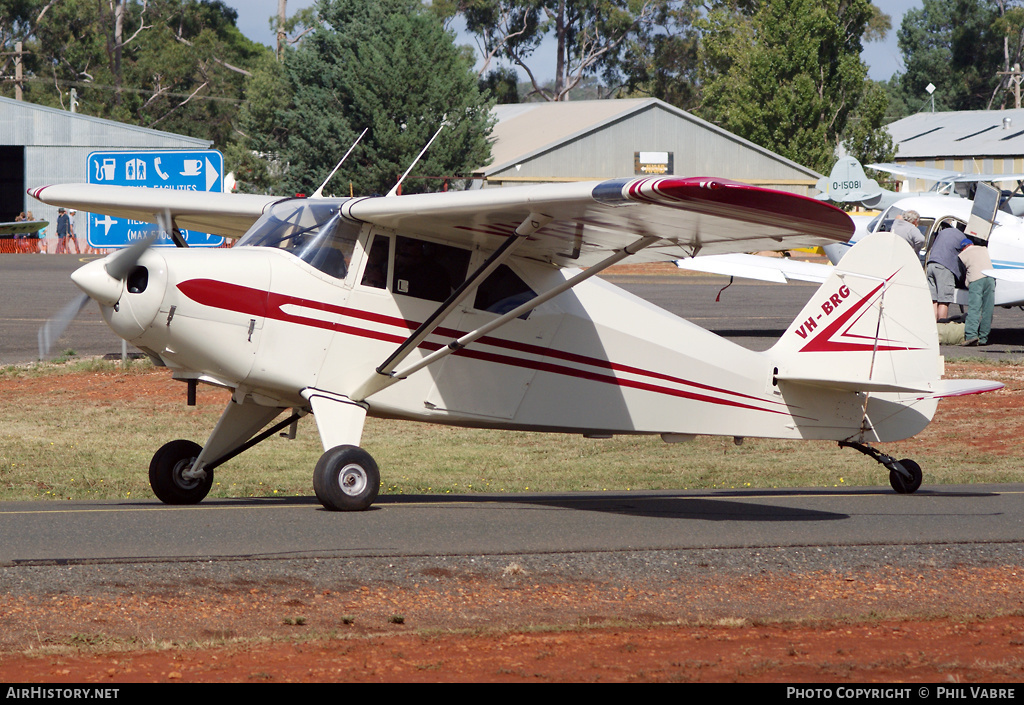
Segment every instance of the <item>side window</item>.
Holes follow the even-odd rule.
[[[463,249],[401,236],[397,236],[396,249],[392,289],[393,293],[439,302],[444,301],[460,285],[465,281],[471,251]]]
[[[500,265],[477,289],[474,305],[475,309],[501,314],[507,313],[522,304],[536,297],[536,293],[513,271],[507,265]],[[520,318],[525,318],[530,314],[526,313]]]
[[[361,285],[382,289],[386,289],[390,248],[390,238],[382,235],[375,235],[371,246],[361,281]]]

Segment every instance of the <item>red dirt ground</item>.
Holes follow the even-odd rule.
[[[185,589],[168,585],[112,589],[105,595],[0,595],[0,682],[97,684],[176,682],[509,682],[1018,683],[1024,676],[1024,556],[1006,565],[907,572],[892,566],[856,568],[845,574],[752,574],[725,585],[713,574],[684,585],[637,578],[633,583],[555,582],[520,571],[497,576],[437,572],[406,588],[380,585],[316,591],[301,583]],[[998,454],[1011,453],[1024,424],[1018,412],[1024,372],[1016,367],[948,365],[946,375],[997,378],[1008,385],[1003,392],[945,400],[933,426],[943,427],[943,419],[978,419],[972,443]],[[125,393],[180,397],[180,385],[155,372],[125,386]],[[68,394],[91,396],[93,387],[85,378],[59,378]],[[941,444],[943,434],[930,428],[919,439]],[[52,379],[29,379],[18,385],[52,384]],[[103,385],[103,400],[110,399],[111,385]],[[984,421],[999,416],[1002,427]]]

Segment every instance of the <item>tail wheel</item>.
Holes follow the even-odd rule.
[[[332,511],[360,511],[369,508],[375,500],[378,494],[380,483],[379,471],[373,458],[364,450],[355,446],[343,445],[332,448],[322,455],[315,468],[313,480],[314,491],[318,499],[325,508]]]
[[[910,459],[902,459],[897,462],[911,477],[905,476],[896,470],[890,470],[889,480],[892,487],[897,493],[904,494],[909,494],[914,492],[920,488],[923,478],[923,474],[919,464]]]
[[[206,470],[203,477],[186,477],[184,473],[193,466],[202,449],[200,445],[188,440],[175,440],[164,445],[155,453],[150,463],[149,476],[151,487],[158,499],[167,504],[195,504],[203,500],[211,489],[213,482],[213,470]]]

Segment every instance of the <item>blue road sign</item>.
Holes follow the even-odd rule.
[[[88,157],[89,184],[100,184],[171,189],[185,191],[223,192],[223,155],[215,150],[174,151],[170,150],[151,150],[147,151],[117,151],[93,152]],[[99,249],[123,247],[145,236],[155,227],[149,223],[112,217],[104,214],[89,213],[87,238],[90,246]],[[225,242],[223,237],[200,232],[182,230],[182,234],[189,246],[216,247]],[[168,238],[160,238],[155,245],[173,246],[173,242]]]

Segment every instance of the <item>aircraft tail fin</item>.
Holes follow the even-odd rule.
[[[807,423],[815,426],[815,435],[827,437],[827,428],[841,440],[872,441],[898,440],[916,434],[930,422],[938,397],[994,390],[1002,386],[985,381],[958,381],[957,385],[941,379],[943,371],[931,298],[920,262],[907,243],[889,232],[870,234],[849,250],[774,347],[767,351],[776,366],[774,382],[789,404],[819,408]],[[856,393],[863,402],[860,418],[829,417],[828,400]]]
[[[868,207],[874,207],[882,197],[884,190],[876,181],[868,178],[860,162],[852,157],[843,157],[836,162],[829,176],[818,180],[816,187],[821,193],[818,198],[838,203],[860,203]]]

